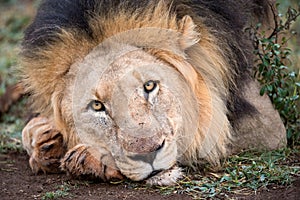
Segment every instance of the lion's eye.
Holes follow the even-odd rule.
[[[158,81],[148,80],[150,81],[147,81],[144,85],[144,91],[147,93],[149,93],[153,91],[157,86]]]
[[[89,107],[93,110],[97,112],[104,111],[105,111],[105,107],[102,102],[101,102],[97,100],[93,100],[89,103]]]

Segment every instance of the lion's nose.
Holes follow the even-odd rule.
[[[151,152],[144,153],[140,153],[133,155],[129,156],[132,160],[141,161],[146,162],[144,163],[148,163],[152,165],[153,165],[153,163],[159,150],[162,149],[165,144],[165,141],[163,141],[163,143],[156,148],[157,149]],[[150,177],[155,175],[160,172],[159,170],[155,170],[148,176]]]

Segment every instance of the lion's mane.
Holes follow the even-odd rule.
[[[184,50],[184,56],[180,57],[174,56],[170,53],[150,48],[145,50],[163,61],[173,64],[177,59],[189,63],[194,69],[183,68],[178,69],[190,83],[193,90],[197,97],[200,112],[197,136],[184,156],[183,162],[193,164],[204,158],[214,164],[218,164],[218,160],[226,154],[229,141],[234,133],[238,132],[235,121],[254,114],[258,111],[240,94],[246,84],[251,81],[252,49],[249,39],[244,31],[245,27],[265,17],[263,13],[268,9],[268,1],[232,0],[199,1],[193,0],[157,0],[149,1],[144,0],[136,1],[76,0],[70,1],[52,0],[50,1],[43,1],[35,19],[25,32],[25,36],[22,46],[22,58],[20,70],[24,84],[31,96],[36,112],[54,118],[57,127],[61,131],[68,146],[72,147],[76,144],[78,139],[75,133],[72,113],[61,106],[61,101],[66,90],[66,80],[65,76],[73,63],[82,59],[105,39],[119,33],[134,29],[152,27],[182,32],[181,21],[184,16],[191,16],[187,20],[193,20],[188,28],[187,33],[183,32],[190,40],[184,41],[180,44]],[[203,145],[209,127],[211,129],[209,133],[218,135],[215,149],[211,150],[212,140]],[[188,42],[196,43],[190,46]],[[197,36],[198,40],[192,38]],[[213,116],[213,112],[218,114]],[[183,140],[182,145],[186,145]]]

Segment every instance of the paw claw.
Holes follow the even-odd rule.
[[[64,147],[62,134],[54,128],[53,124],[46,118],[42,117],[36,117],[31,120],[25,127],[22,132],[22,139],[23,145],[30,157],[29,163],[32,170],[35,174],[41,171],[45,173],[49,172],[52,173],[56,173],[60,172],[59,166],[61,157],[66,153],[66,147]]]
[[[77,176],[87,175],[95,178],[99,178],[104,181],[110,180],[113,179],[122,179],[124,178],[122,174],[116,169],[114,165],[111,167],[106,165],[101,162],[100,157],[101,156],[96,156],[100,158],[98,160],[91,152],[91,148],[82,144],[79,144],[69,151],[62,160],[61,163],[61,169],[69,174]]]

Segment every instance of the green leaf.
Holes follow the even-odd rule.
[[[274,86],[270,85],[265,86],[267,87],[268,92],[272,92],[273,91],[273,87]]]
[[[293,78],[297,77],[296,76],[296,74],[293,70],[292,72],[290,72],[289,76]]]
[[[295,95],[294,97],[293,95],[290,99],[291,101],[295,101],[299,99],[299,95]]]
[[[260,181],[263,182],[266,178],[264,174],[263,173],[260,177]]]
[[[221,182],[228,181],[232,181],[232,177],[228,176],[226,176],[226,175],[222,177],[220,181]]]
[[[278,68],[281,69],[287,69],[288,67],[284,65],[282,65]]]
[[[260,95],[263,96],[265,92],[266,87],[265,89],[264,85],[260,90]]]

